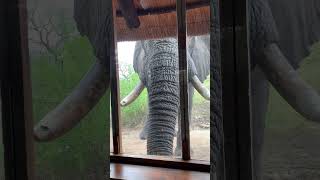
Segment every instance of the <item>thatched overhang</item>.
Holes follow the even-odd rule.
[[[139,40],[172,37],[176,37],[177,32],[176,0],[114,0],[116,18],[115,23],[117,35],[116,33],[117,41],[134,41]],[[187,24],[187,36],[201,35],[209,33],[210,19],[210,15],[209,0],[186,0],[187,14],[186,12]]]

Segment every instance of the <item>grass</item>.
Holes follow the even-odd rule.
[[[193,100],[194,105],[198,105],[204,103],[202,102],[206,101],[195,89],[194,93]],[[210,76],[208,76],[206,80],[204,82],[205,88],[206,86],[209,90],[210,88]]]
[[[134,127],[140,124],[142,119],[143,119],[147,112],[147,93],[146,88],[137,99],[131,104],[125,107],[121,107],[121,113],[122,123],[124,127]],[[133,74],[130,74],[128,79],[124,79],[120,80],[120,95],[121,99],[122,99],[130,93],[135,87],[138,83],[140,81],[138,75],[135,73],[131,73]]]

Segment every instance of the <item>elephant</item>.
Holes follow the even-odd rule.
[[[177,44],[177,40],[173,38],[169,39],[162,39],[139,41],[136,43],[133,63],[133,67],[136,73],[139,75],[140,81],[131,93],[120,102],[121,106],[126,106],[133,102],[140,94],[145,87],[147,88],[149,101],[148,104],[149,110],[146,122],[140,136],[141,139],[148,139],[148,141],[148,142],[152,142],[154,138],[163,138],[158,136],[162,127],[172,135],[175,135],[176,118],[178,121],[177,146],[174,154],[178,156],[181,154],[181,150],[180,117],[178,112],[179,108],[178,53]],[[192,107],[192,99],[194,92],[194,87],[205,99],[210,100],[210,91],[202,84],[209,74],[210,70],[209,35],[205,36],[199,36],[188,38],[187,56],[189,84],[188,85],[188,97],[189,105],[188,109],[189,117],[191,117]],[[156,149],[152,143],[148,143],[147,149],[149,154],[155,154],[159,155],[168,154],[172,155],[172,144],[173,138],[171,137],[166,143],[171,145],[167,148],[167,152],[163,153],[159,150]],[[167,87],[165,86],[172,87],[165,90],[159,91],[160,87]],[[158,119],[160,115],[171,118],[162,118],[165,119],[160,121]],[[163,147],[163,144],[156,144],[158,148]],[[153,123],[162,124],[158,127]],[[165,76],[153,79],[153,78],[157,76]],[[152,135],[149,140],[148,138],[148,134]],[[165,46],[167,48],[161,48],[158,46]],[[149,149],[155,150],[149,153]],[[166,56],[172,54],[172,57]],[[158,143],[160,140],[156,140]],[[152,82],[154,80],[157,82]]]
[[[253,135],[253,153],[254,179],[261,180],[261,157],[265,114],[268,102],[269,82],[290,105],[299,113],[307,119],[316,122],[320,122],[320,98],[318,93],[299,76],[297,69],[301,60],[309,54],[309,47],[320,40],[320,2],[316,0],[248,0],[249,22],[249,43],[252,72],[251,76],[252,86],[252,112],[262,112],[254,114],[252,119]],[[96,104],[110,86],[110,56],[114,55],[111,46],[113,29],[111,25],[113,21],[112,14],[112,6],[110,1],[100,0],[75,0],[74,16],[80,34],[87,37],[93,46],[97,59],[96,63],[71,94],[59,105],[45,116],[34,128],[34,138],[39,141],[49,141],[61,136],[74,127]],[[218,40],[222,38],[219,33],[219,22],[215,21],[218,25],[213,25],[211,37],[210,49],[211,55],[210,59],[211,69],[214,73],[211,77],[213,87],[209,90],[219,93],[210,93],[214,101],[221,102],[221,84],[221,78],[218,70],[220,61]],[[167,144],[161,139],[170,139],[174,137],[171,130],[160,135],[159,142],[147,142],[149,146],[153,144],[166,144],[168,147],[158,148],[159,152],[149,149],[148,154],[170,154],[172,144]],[[222,133],[213,131],[217,135],[211,148],[211,153],[216,155],[212,163],[216,165],[221,162],[221,139]],[[215,114],[217,118],[210,119],[212,124],[221,129],[221,106],[215,102],[211,113]],[[158,41],[149,41],[146,51],[155,46],[160,50],[162,46],[157,45],[168,42],[168,39]],[[167,56],[176,57],[173,43],[168,43],[168,50],[173,52]],[[158,88],[170,91],[171,85]],[[173,126],[173,120],[168,113],[167,119],[171,119],[169,126]],[[157,135],[149,133],[148,140]],[[218,5],[217,1],[213,0],[213,5]],[[178,104],[168,104],[177,108]],[[211,6],[211,11],[217,7]],[[157,130],[167,128],[163,126]],[[175,84],[173,88],[177,88]],[[168,103],[172,103],[169,99]]]

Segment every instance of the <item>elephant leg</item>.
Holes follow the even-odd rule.
[[[262,71],[257,66],[252,72],[251,80],[252,104],[252,123],[253,133],[252,137],[253,143],[252,141],[253,147],[253,164],[254,172],[253,170],[254,180],[262,180],[262,172],[263,166],[262,168],[263,160],[262,161],[263,154],[264,134],[265,126],[265,122],[268,105],[269,95],[269,83],[266,78]]]
[[[177,125],[178,127],[177,138],[175,152],[175,156],[181,156],[181,149],[182,145],[181,136],[181,120],[180,111],[179,109],[178,117],[178,121]],[[191,119],[192,113],[192,109],[193,99],[192,99],[194,92],[194,87],[189,84],[188,92],[189,104],[188,110],[189,116],[189,125],[191,125],[191,123],[192,117]],[[191,152],[192,154],[192,149]]]

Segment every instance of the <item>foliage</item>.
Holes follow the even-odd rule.
[[[134,69],[132,68],[132,64],[119,64],[119,73],[120,79],[126,79],[124,80],[130,81],[130,79],[134,72]]]
[[[147,113],[147,93],[146,88],[137,99],[131,104],[126,107],[122,107],[121,110],[121,114],[122,122],[123,126],[128,127],[133,127],[140,124],[142,122],[143,122],[145,117]],[[126,96],[133,90],[140,80],[139,79],[138,75],[132,71],[128,71],[132,74],[128,74],[127,77],[120,80],[120,95],[121,99],[122,99]]]
[[[32,51],[36,50],[43,54],[49,58],[49,60],[53,60],[54,63],[59,64],[61,69],[63,69],[63,58],[62,58],[64,51],[63,49],[66,42],[69,41],[77,35],[75,24],[73,18],[69,17],[62,11],[57,14],[52,14],[48,13],[42,14],[39,11],[38,4],[36,1],[34,7],[30,7],[28,10],[28,24],[29,36],[28,38],[30,43],[35,45],[31,47]]]

